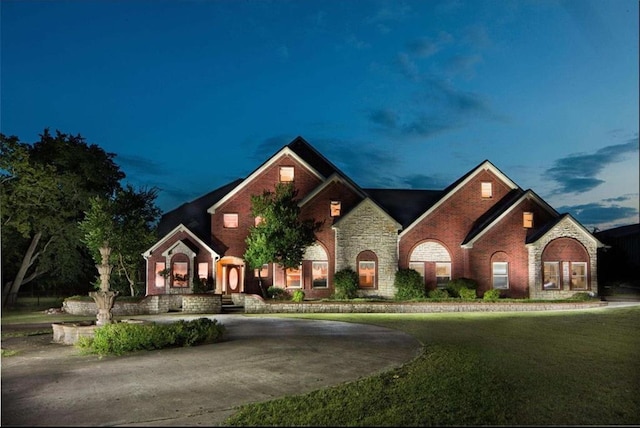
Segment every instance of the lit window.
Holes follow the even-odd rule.
[[[287,167],[280,167],[280,176],[279,178],[280,182],[293,182],[294,180],[294,167],[289,166]]]
[[[315,288],[326,288],[328,285],[328,262],[318,262],[314,261],[312,264],[312,286]]]
[[[286,287],[289,287],[300,288],[301,284],[301,270],[302,269],[299,268],[295,269],[287,269],[286,272]]]
[[[260,225],[264,220],[264,218],[260,216],[256,216],[254,219],[254,224],[256,227]]]
[[[223,216],[223,224],[224,228],[238,228],[238,214],[236,213],[225,213]]]
[[[188,287],[188,262],[174,262],[172,270],[173,276],[173,287]]]
[[[206,262],[202,262],[198,263],[198,276],[201,281],[206,282],[208,278],[208,263]]]
[[[543,271],[543,289],[560,289],[560,273],[559,262],[544,262]]]
[[[155,286],[158,287],[165,287],[166,282],[165,281],[165,277],[164,272],[166,268],[166,263],[164,262],[156,262],[155,265]]]
[[[451,280],[451,263],[447,262],[435,262],[436,278],[436,285],[441,288],[446,287],[447,283]]]
[[[373,288],[375,285],[375,268],[376,264],[375,261],[360,261],[358,265],[359,283],[360,288]]]
[[[508,289],[509,285],[508,274],[508,262],[494,262],[492,265],[493,287],[495,289]]]
[[[533,226],[533,212],[524,212],[523,215],[523,227],[526,228],[532,228]]]
[[[492,198],[493,194],[492,193],[492,183],[490,182],[482,182],[481,185],[481,194],[482,198]]]
[[[571,289],[587,289],[587,263],[583,262],[571,262]]]
[[[331,201],[330,206],[330,213],[331,217],[336,217],[340,216],[341,208],[341,202],[339,201]]]
[[[268,275],[268,264],[263,264],[261,268],[259,269],[254,269],[254,277],[266,278]]]

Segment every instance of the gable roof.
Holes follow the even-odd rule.
[[[183,204],[177,208],[162,215],[157,228],[157,233],[159,238],[163,238],[177,226],[182,224],[209,246],[211,245],[211,223],[207,208],[229,193],[232,189],[238,186],[243,180],[237,179],[231,182],[193,200],[193,201]]]
[[[463,248],[471,248],[477,240],[494,226],[514,209],[523,201],[528,198],[533,199],[544,209],[548,212],[556,219],[559,215],[556,210],[551,207],[534,192],[530,189],[525,191],[519,188],[511,191],[486,212],[476,220],[468,234],[461,244]]]
[[[577,227],[584,235],[588,237],[596,243],[597,247],[607,247],[592,234],[581,224],[577,220],[567,213],[563,213],[556,218],[550,221],[543,225],[533,233],[527,237],[525,244],[532,244],[541,239],[550,231],[557,226],[560,222],[566,221],[571,223]]]
[[[374,200],[369,197],[366,197],[345,215],[341,216],[333,223],[332,228],[339,228],[340,223],[342,223],[353,213],[362,207],[366,205],[370,205],[377,211],[386,217],[393,222],[398,231],[402,229],[402,225],[381,206]]]
[[[184,232],[188,234],[193,240],[206,249],[207,249],[214,259],[216,258],[220,258],[220,254],[214,250],[211,246],[202,240],[197,236],[183,224],[178,224],[174,229],[167,233],[150,248],[142,254],[145,259],[151,256],[154,251],[166,242],[174,235],[179,232]],[[191,243],[180,240],[175,242],[174,245],[178,242],[182,242],[188,247],[192,250],[197,253],[198,249]]]
[[[442,190],[395,189],[367,188],[363,190],[380,206],[385,210],[404,228],[410,225],[416,218],[422,214],[440,199],[443,194]]]
[[[483,171],[490,171],[500,179],[505,184],[512,189],[517,189],[520,187],[488,160],[484,160],[474,168],[443,190],[440,198],[430,206],[419,216],[412,221],[410,225],[405,228],[400,234],[400,236],[404,235],[422,220],[430,214],[452,196],[461,188],[477,175]]]

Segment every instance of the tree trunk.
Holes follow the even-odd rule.
[[[42,232],[37,232],[33,237],[31,242],[23,258],[22,263],[13,281],[4,285],[2,296],[2,307],[15,305],[17,298],[18,291],[22,285],[36,277],[40,273],[34,272],[25,282],[25,276],[28,270],[40,255],[35,251],[42,236]]]

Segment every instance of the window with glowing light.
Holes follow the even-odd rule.
[[[257,278],[259,277],[263,279],[267,277],[268,277],[268,264],[263,264],[261,268],[259,269],[254,269],[254,277]]]
[[[543,289],[547,290],[550,289],[560,289],[560,262],[544,262],[543,267]]]
[[[313,261],[312,264],[312,284],[313,288],[326,288],[328,285],[328,262],[320,261]]]
[[[418,272],[423,279],[424,281],[425,275],[425,263],[423,262],[410,262],[409,264],[409,268],[414,270]]]
[[[533,226],[533,212],[524,212],[523,215],[523,227],[526,228],[532,228]]]
[[[451,278],[451,262],[435,262],[436,278],[436,286],[440,288],[446,287]]]
[[[223,224],[224,228],[238,228],[238,214],[236,213],[226,213],[224,214],[223,215]]]
[[[174,262],[172,266],[173,287],[188,287],[188,262]]]
[[[571,274],[571,278],[570,282],[572,290],[578,290],[587,289],[587,263],[583,262],[571,262],[570,265]]]
[[[375,285],[376,261],[360,261],[358,264],[359,286],[362,288],[373,288]]]
[[[508,262],[493,262],[492,265],[493,289],[509,289],[508,268]]]
[[[330,213],[331,217],[336,217],[340,216],[341,208],[341,202],[339,201],[331,201],[330,204]]]
[[[296,268],[298,269],[287,269],[286,272],[286,287],[296,288],[300,288],[301,286],[301,268]]]
[[[165,272],[163,272],[166,268],[166,263],[164,262],[156,262],[155,265],[155,286],[158,287],[165,287],[166,283],[165,276],[162,274]]]
[[[481,197],[484,198],[492,198],[493,195],[492,190],[492,183],[490,182],[482,182],[481,185]]]
[[[284,167],[280,167],[279,174],[279,178],[280,182],[293,182],[294,180],[294,167],[290,166],[282,166]]]
[[[208,263],[206,262],[202,262],[198,263],[198,277],[202,282],[206,282],[208,278],[209,275],[208,270]]]
[[[256,216],[254,219],[254,226],[258,226],[264,221],[263,217],[259,216]]]

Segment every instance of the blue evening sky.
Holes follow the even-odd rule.
[[[442,189],[487,158],[524,189],[531,188],[560,212],[569,212],[591,230],[639,222],[639,59],[638,0],[509,1],[505,0],[416,1],[324,0],[172,0],[0,1],[1,26],[1,132],[32,144],[45,128],[83,137],[113,154],[132,185],[160,188],[158,204],[165,212],[251,172],[295,136],[302,136],[362,187]]]

